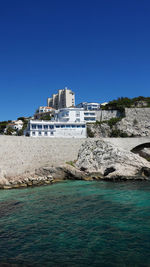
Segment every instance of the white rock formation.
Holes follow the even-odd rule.
[[[142,136],[142,137],[146,136],[150,136],[150,108],[126,108],[125,111],[125,118],[124,118],[119,122],[116,124],[116,128],[126,133],[130,136],[132,135],[137,136]]]
[[[76,161],[76,166],[82,170],[84,170],[90,172],[99,172],[108,177],[123,176],[132,177],[136,175],[141,169],[143,167],[145,167],[150,168],[150,162],[147,161],[138,155],[131,152],[128,152],[118,147],[116,147],[108,142],[109,141],[105,141],[102,139],[98,139],[100,140],[88,140],[83,144],[82,145],[79,151],[78,158],[77,163]]]

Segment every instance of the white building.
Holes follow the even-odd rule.
[[[86,111],[82,108],[63,108],[65,109],[61,109],[56,112],[55,111],[54,119],[55,121],[66,122],[85,122],[87,123],[92,122],[96,122],[96,116],[95,111]]]
[[[93,122],[97,121],[96,120],[96,116],[95,111],[85,111],[84,109],[76,108],[63,108],[55,112],[53,120],[48,121],[40,120],[31,120],[28,122],[28,126],[26,131],[25,134],[34,137],[50,137],[69,138],[86,138],[87,136],[87,130],[86,123]]]
[[[51,107],[44,106],[40,106],[39,108],[34,115],[34,119],[41,119],[44,117],[42,116],[48,115],[53,116],[55,112],[55,109]]]
[[[75,106],[78,108],[84,108],[84,110],[91,110],[92,111],[101,109],[100,108],[100,104],[99,103],[89,102],[91,103],[85,102],[83,102]]]
[[[57,109],[57,110],[63,108],[75,106],[75,95],[72,91],[72,90],[67,88],[66,86],[65,89],[60,89],[57,94],[53,94],[51,98],[48,98],[47,103],[48,107],[51,107]]]
[[[26,135],[28,135],[32,137],[39,137],[64,138],[86,138],[87,136],[87,130],[86,125],[85,123],[61,122],[42,121],[30,120],[26,131]]]
[[[15,130],[21,130],[23,127],[23,121],[21,120],[16,120],[18,121],[13,121],[7,125],[6,129],[9,127]]]
[[[50,112],[55,109],[51,108],[53,107],[41,106],[40,106],[38,110],[39,111],[35,113],[45,113]]]

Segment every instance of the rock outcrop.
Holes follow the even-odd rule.
[[[105,137],[133,137],[143,137],[150,136],[150,108],[125,108],[124,116],[122,119],[120,116],[120,121],[115,123],[115,124],[110,127],[108,122],[109,118],[108,118],[107,122],[105,121],[106,122],[101,121],[98,125],[98,123],[89,124],[88,127],[93,134],[92,138],[93,136],[94,138]],[[118,118],[118,117],[119,116],[115,117]]]
[[[118,179],[146,179],[145,174],[142,178],[143,173],[141,168],[150,168],[150,163],[138,155],[131,152],[128,152],[124,150],[114,146],[107,141],[107,142],[102,139],[98,140],[91,140],[86,141],[81,147],[78,155],[78,159],[76,163],[76,167],[88,173],[96,172],[102,174],[105,179],[111,179],[109,178]]]
[[[139,136],[143,137],[146,136],[150,136],[150,108],[126,108],[125,111],[125,118],[118,122],[115,127],[119,130],[124,132],[129,136]]]
[[[69,179],[72,180],[98,180],[102,179],[109,180],[125,180],[130,179],[137,180],[145,180],[150,179],[150,162],[136,154],[129,152],[111,144],[110,142],[103,139],[94,140],[92,139],[87,139],[80,148],[78,155],[77,161],[57,166],[45,166],[35,169],[34,172],[29,172],[27,169],[26,172],[19,175],[13,176],[8,176],[4,170],[0,170],[0,189],[25,188],[25,187],[34,186],[47,185],[56,182]]]
[[[94,138],[105,137],[110,137],[111,133],[111,129],[109,125],[106,123],[99,124],[97,123],[91,123],[87,126],[89,130],[90,128],[90,131],[93,135]]]

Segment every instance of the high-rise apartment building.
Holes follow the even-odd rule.
[[[60,89],[57,94],[53,94],[51,98],[48,98],[47,103],[49,108],[50,107],[57,109],[66,108],[75,106],[75,95],[71,90],[66,87],[64,88],[66,89]]]

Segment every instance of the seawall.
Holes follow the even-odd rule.
[[[77,159],[78,152],[81,145],[86,139],[76,139],[72,138],[68,139],[66,138],[62,139],[58,138],[33,138],[27,137],[5,136],[0,136],[0,169],[6,171],[6,175],[12,176],[21,174],[25,172],[31,172],[38,168],[45,166],[58,166],[68,161],[72,161]]]

